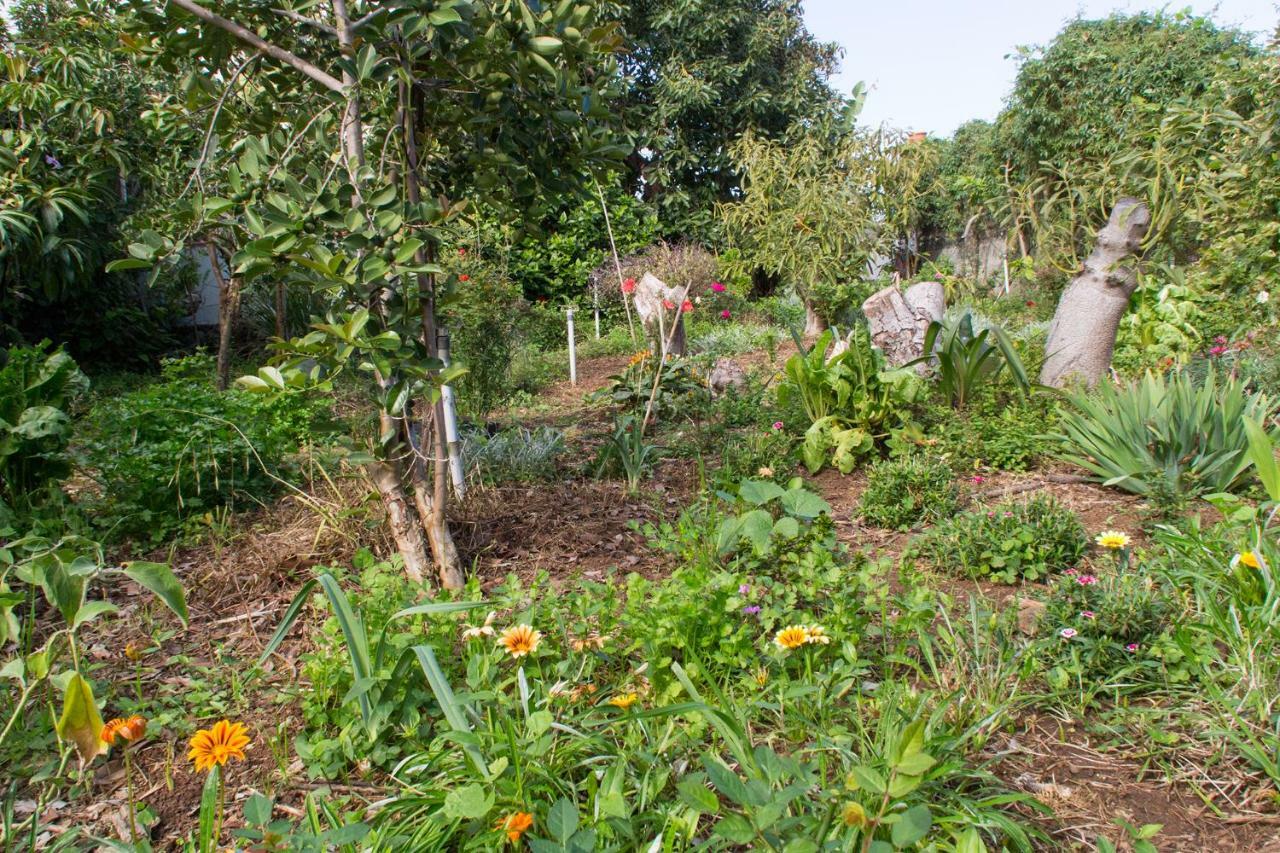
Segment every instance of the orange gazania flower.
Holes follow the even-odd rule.
[[[779,647],[785,650],[790,650],[798,647],[810,641],[809,631],[803,626],[787,626],[776,633],[774,643]]]
[[[111,720],[103,726],[100,736],[101,741],[108,746],[113,746],[120,738],[126,742],[132,742],[144,737],[146,730],[146,719],[136,715],[127,719],[117,718]]]
[[[516,812],[498,820],[496,826],[497,830],[505,832],[509,840],[513,843],[518,843],[523,833],[529,830],[533,824],[533,815],[525,812]]]
[[[250,743],[246,728],[242,723],[222,720],[209,729],[200,730],[191,738],[188,756],[198,771],[209,771],[215,766],[222,766],[233,757],[239,760],[245,760],[245,749]]]
[[[525,623],[506,628],[499,637],[498,644],[505,648],[512,657],[519,658],[529,654],[536,650],[543,635]]]
[[[1253,569],[1260,569],[1261,565],[1257,555],[1252,551],[1245,551],[1237,554],[1237,562]]]

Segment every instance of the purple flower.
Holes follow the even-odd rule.
[[[1138,651],[1139,647],[1138,643],[1130,643],[1125,646],[1125,650],[1131,653]]]
[[[772,426],[772,430],[779,431],[785,427],[782,421],[775,421]]]
[[[739,590],[738,588],[739,595],[748,595],[750,592],[750,586],[744,583],[740,585]]]
[[[1059,633],[1062,638],[1067,639],[1071,639],[1077,635],[1077,631],[1072,628],[1068,627],[1060,630]]]
[[[1091,619],[1095,618],[1095,613],[1090,610],[1085,610],[1080,613],[1080,616],[1085,619]]]
[[[60,161],[54,156],[49,154],[45,154],[44,157],[46,164],[52,167],[56,170],[62,168]]]
[[[747,615],[754,615],[760,613],[761,607],[757,605],[749,605],[742,608],[742,612]]]

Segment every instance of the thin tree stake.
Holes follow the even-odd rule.
[[[633,345],[637,344],[637,340],[629,305],[629,295],[622,289],[624,281],[609,214],[604,194],[598,182],[593,178],[597,191],[600,198],[616,272],[627,316],[630,335]]]

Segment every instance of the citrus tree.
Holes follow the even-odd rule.
[[[463,368],[444,369],[437,355],[437,310],[466,284],[445,272],[436,259],[445,231],[478,204],[512,214],[580,189],[584,178],[625,156],[608,107],[621,40],[616,24],[600,22],[600,7],[563,1],[551,6],[520,0],[411,0],[389,4],[352,0],[277,6],[242,0],[213,3],[173,0],[166,5],[138,2],[134,7],[158,63],[197,71],[226,90],[246,79],[263,94],[231,126],[219,126],[203,104],[188,119],[208,123],[221,149],[236,152],[216,195],[196,190],[200,216],[183,234],[157,234],[130,247],[133,260],[142,266],[184,248],[187,235],[213,227],[238,235],[229,273],[247,280],[281,274],[320,297],[326,309],[306,335],[281,343],[277,361],[241,383],[264,392],[311,383],[326,387],[343,371],[360,376],[377,425],[376,438],[352,458],[364,464],[384,503],[391,531],[409,576],[421,580],[433,568],[443,586],[460,587],[464,578],[445,518],[446,457],[440,387]]]

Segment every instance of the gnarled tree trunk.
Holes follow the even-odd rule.
[[[945,309],[945,290],[939,281],[918,282],[901,293],[896,286],[887,287],[870,296],[862,305],[863,312],[867,318],[873,344],[883,351],[887,364],[894,366],[901,366],[922,355],[925,335],[930,322],[942,320]],[[924,364],[919,369],[926,369]]]
[[[423,528],[413,506],[408,500],[399,466],[389,461],[377,461],[366,466],[367,473],[378,491],[383,503],[393,541],[403,561],[406,574],[412,581],[419,583],[423,581],[431,567],[423,535]]]
[[[1077,380],[1093,387],[1109,371],[1119,324],[1137,283],[1136,257],[1150,224],[1150,213],[1145,203],[1133,198],[1122,198],[1113,208],[1108,223],[1099,232],[1095,248],[1086,260],[1081,271],[1062,294],[1048,333],[1045,361],[1040,376],[1041,384],[1058,387]]]

